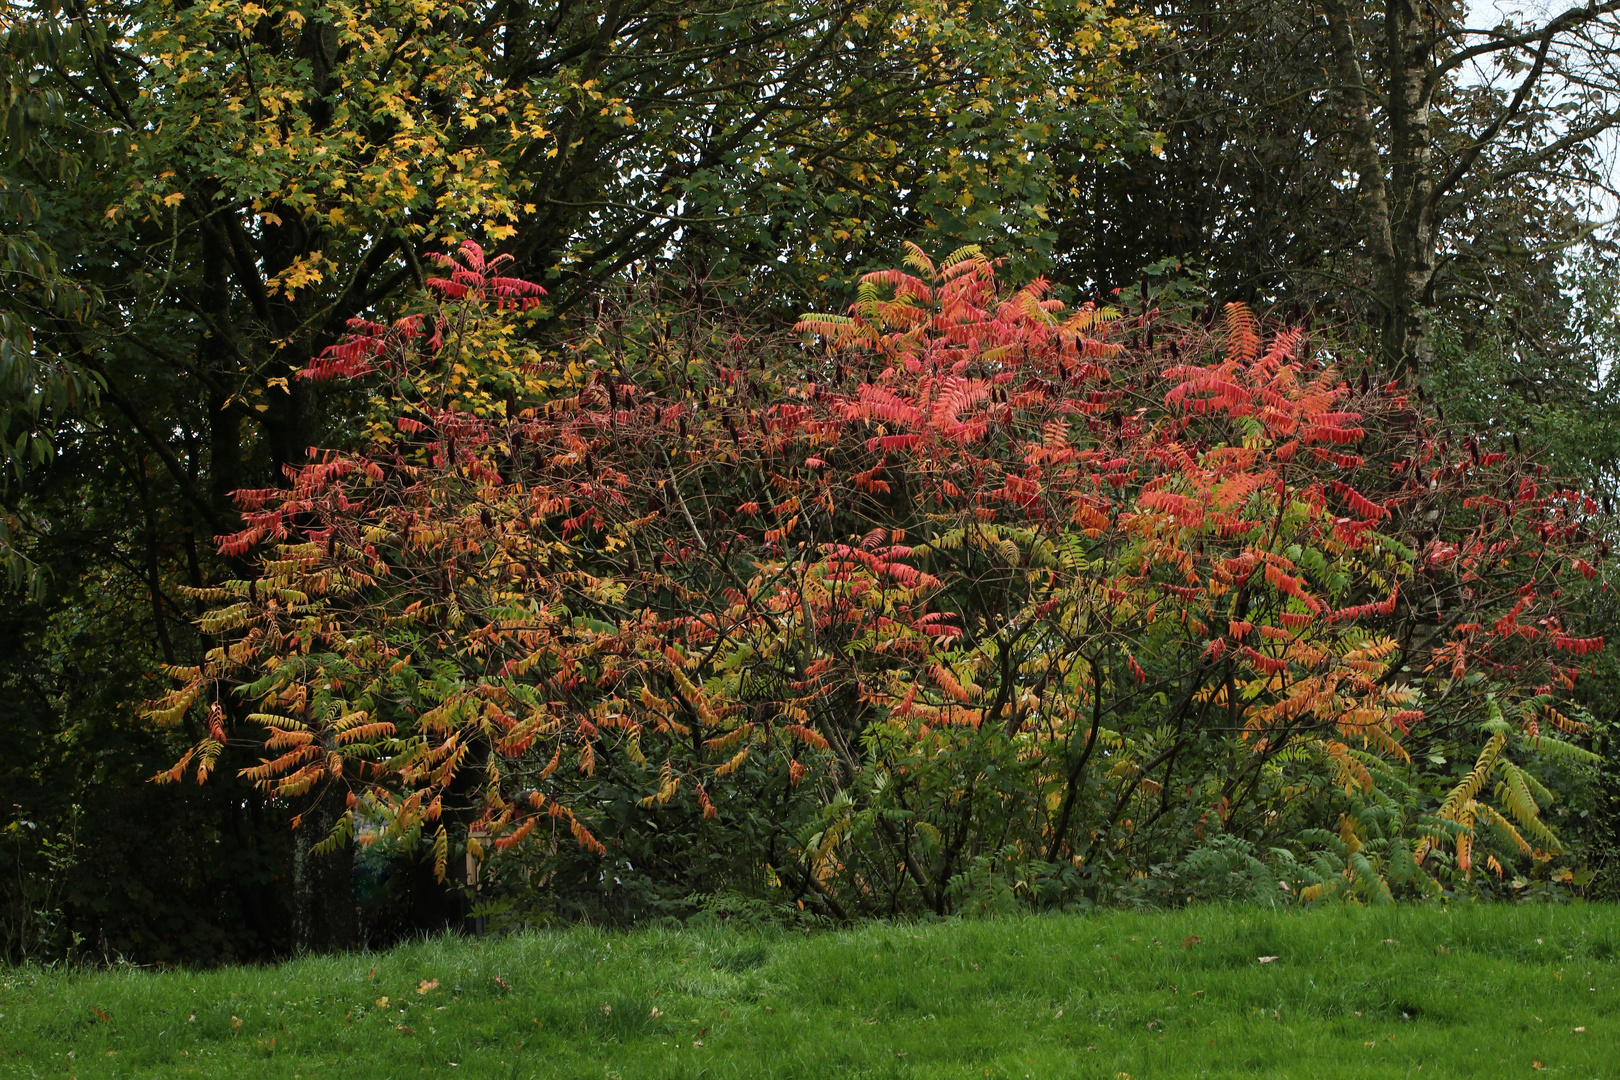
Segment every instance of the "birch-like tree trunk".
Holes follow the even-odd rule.
[[[1371,273],[1371,292],[1378,309],[1381,360],[1388,370],[1422,374],[1432,367],[1437,274],[1444,261],[1441,225],[1470,189],[1478,192],[1534,172],[1558,154],[1594,140],[1620,122],[1619,88],[1607,63],[1616,39],[1616,2],[1576,7],[1534,26],[1504,24],[1488,30],[1467,27],[1468,10],[1460,5],[1419,0],[1384,0],[1380,17],[1353,9],[1350,0],[1322,0],[1321,13],[1328,26],[1339,96],[1343,100]],[[1498,112],[1472,129],[1452,117],[1453,135],[1444,155],[1436,152],[1436,97],[1452,88],[1468,64],[1493,62],[1518,80]],[[1550,125],[1530,142],[1512,140],[1530,108],[1547,112],[1548,99],[1568,95],[1575,89],[1558,130]],[[1369,29],[1382,22],[1382,41],[1373,40]]]

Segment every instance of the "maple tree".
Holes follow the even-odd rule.
[[[459,843],[477,858],[545,836],[607,854],[591,823],[592,778],[607,768],[638,774],[649,819],[680,806],[707,820],[762,792],[722,788],[747,763],[780,791],[816,784],[818,805],[766,862],[773,881],[836,914],[919,903],[945,911],[974,858],[1091,869],[1141,858],[1163,823],[1271,836],[1324,823],[1343,870],[1310,886],[1386,894],[1391,882],[1425,888],[1519,854],[1545,858],[1558,844],[1539,812],[1550,796],[1525,761],[1580,758],[1581,723],[1558,703],[1601,638],[1583,633],[1559,582],[1592,574],[1601,531],[1591,500],[1549,482],[1519,456],[1456,439],[1396,384],[1347,385],[1295,327],[1266,333],[1247,308],[1228,306],[1219,333],[1145,312],[1062,308],[1043,281],[1006,293],[975,248],[936,268],[913,247],[907,269],[869,274],[849,315],[804,318],[821,346],[762,345],[701,330],[658,354],[626,348],[621,311],[569,351],[525,360],[526,395],[493,404],[448,389],[494,376],[455,335],[505,326],[540,293],[466,243],[432,282],[439,304],[391,324],[360,322],[301,375],[369,381],[376,412],[367,445],[348,452],[314,450],[284,488],[238,492],[247,529],[219,539],[222,553],[256,559],[254,576],[199,592],[216,646],[150,714],[164,723],[205,708],[209,732],[164,778],[205,777],[231,738],[263,746],[246,775],[283,800],[342,785],[352,807],[322,844],[341,845],[366,821],[377,835],[432,844],[441,872]],[[1395,794],[1427,782],[1408,746],[1450,739],[1478,755],[1462,782],[1403,817]],[[243,721],[221,703],[235,695],[252,703]]]

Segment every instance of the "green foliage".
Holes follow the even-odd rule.
[[[1585,478],[1605,492],[1620,490],[1620,444],[1614,419],[1620,412],[1620,318],[1615,307],[1617,274],[1611,263],[1594,252],[1563,263],[1558,274],[1536,293],[1533,303],[1481,312],[1467,322],[1443,324],[1437,335],[1436,367],[1426,383],[1453,421],[1477,433],[1510,432],[1526,446],[1536,448],[1544,460],[1560,474]]]
[[[268,958],[286,949],[289,835],[286,816],[239,783],[159,792],[146,779],[178,750],[173,736],[143,726],[127,706],[127,687],[145,684],[153,655],[133,646],[123,607],[128,582],[115,577],[105,581],[99,596],[51,597],[56,602],[7,605],[0,620],[0,692],[4,697],[6,739],[0,747],[0,802],[8,811],[1,844],[0,915],[5,929],[5,958],[10,961],[137,957],[150,962],[207,964]]]
[[[68,811],[66,828],[59,832],[42,831],[39,823],[18,817],[0,835],[0,857],[5,860],[7,876],[15,881],[15,887],[4,896],[5,906],[0,912],[0,956],[11,962],[48,962],[77,952],[80,941],[68,927],[63,895],[67,877],[76,867],[79,855],[78,830],[80,807],[74,806]]]

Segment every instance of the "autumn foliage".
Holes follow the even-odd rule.
[[[358,381],[376,414],[363,446],[312,452],[281,488],[238,493],[244,527],[218,544],[254,567],[242,580],[199,592],[215,647],[150,713],[161,724],[203,715],[204,736],[164,779],[205,778],[230,740],[262,747],[249,778],[295,803],[339,785],[352,807],[327,844],[389,837],[433,850],[441,872],[457,850],[568,865],[612,859],[630,834],[680,820],[691,836],[763,815],[730,878],[832,914],[960,906],[992,878],[1046,897],[1091,894],[1224,835],[1281,848],[1293,895],[1440,890],[1511,861],[1555,858],[1539,764],[1584,760],[1582,721],[1564,704],[1582,658],[1602,646],[1574,606],[1608,528],[1591,502],[1514,453],[1450,432],[1401,384],[1348,379],[1300,327],[1268,327],[1238,304],[1205,322],[1145,309],[1063,308],[1043,281],[1008,292],[976,249],[868,276],[848,314],[804,317],[789,340],[635,320],[644,298],[616,298],[548,351],[511,362],[511,321],[540,295],[465,243],[433,286],[433,308],[389,325],[362,321],[303,375]],[[608,786],[636,792],[633,811],[606,812]],[[492,365],[479,342],[508,342]]]

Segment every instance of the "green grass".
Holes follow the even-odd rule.
[[[994,1078],[1343,1077],[1620,1077],[1620,907],[1579,906],[1322,909],[1272,914],[1240,908],[871,927],[826,934],[687,929],[622,934],[577,930],[478,941],[441,939],[374,955],[312,958],[275,967],[189,973],[0,971],[0,1077],[395,1078],[594,1078],[931,1077]]]

